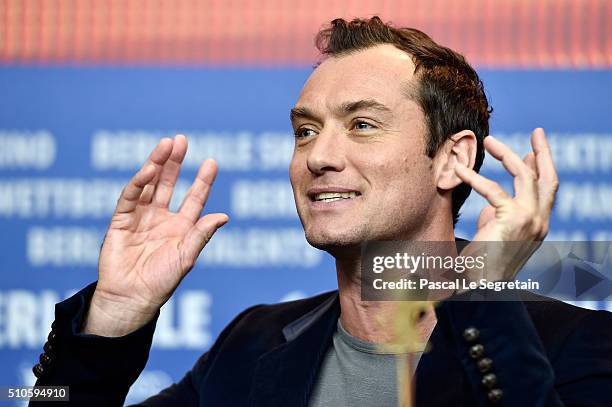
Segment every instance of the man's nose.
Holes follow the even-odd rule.
[[[344,150],[340,138],[332,131],[323,131],[317,135],[313,145],[308,155],[307,161],[308,169],[313,173],[320,175],[328,171],[339,172],[343,170],[345,166]]]

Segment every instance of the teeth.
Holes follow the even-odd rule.
[[[351,199],[357,197],[357,192],[328,192],[324,193],[320,193],[315,195],[315,201],[331,202],[336,201],[342,199]]]

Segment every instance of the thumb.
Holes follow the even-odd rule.
[[[183,239],[181,247],[181,257],[184,265],[189,265],[189,270],[193,267],[200,253],[204,247],[210,240],[217,229],[218,229],[227,223],[229,218],[226,214],[220,213],[206,215],[198,220],[196,224],[192,226]]]
[[[490,221],[495,218],[495,214],[496,210],[493,206],[489,205],[486,205],[482,210],[479,216],[477,223],[477,229],[481,229],[482,228]]]

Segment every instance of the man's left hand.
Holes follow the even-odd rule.
[[[462,251],[462,255],[483,250],[483,241],[488,251],[495,250],[494,260],[489,254],[485,276],[465,276],[470,280],[486,277],[488,281],[513,280],[520,268],[533,253],[548,233],[550,217],[559,183],[550,148],[543,129],[537,127],[531,135],[532,152],[528,153],[523,160],[507,146],[492,136],[485,137],[484,147],[493,157],[500,161],[506,169],[514,178],[515,197],[511,196],[497,183],[479,174],[464,165],[458,164],[455,168],[456,174],[490,203],[481,211],[477,225],[478,229],[471,243]],[[487,242],[500,242],[492,244]]]

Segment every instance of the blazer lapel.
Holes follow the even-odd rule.
[[[255,371],[250,396],[250,405],[254,407],[259,406],[307,406],[312,389],[315,383],[321,362],[331,343],[340,312],[338,299],[336,295],[299,319],[285,327],[283,331],[288,341],[263,355],[259,360]]]
[[[440,312],[436,309],[438,321],[429,340],[427,350],[423,354],[416,369],[415,378],[415,406],[451,406],[472,405],[466,404],[464,388],[466,386],[464,370],[461,361],[457,358],[455,346],[448,328],[443,319],[445,314]]]

